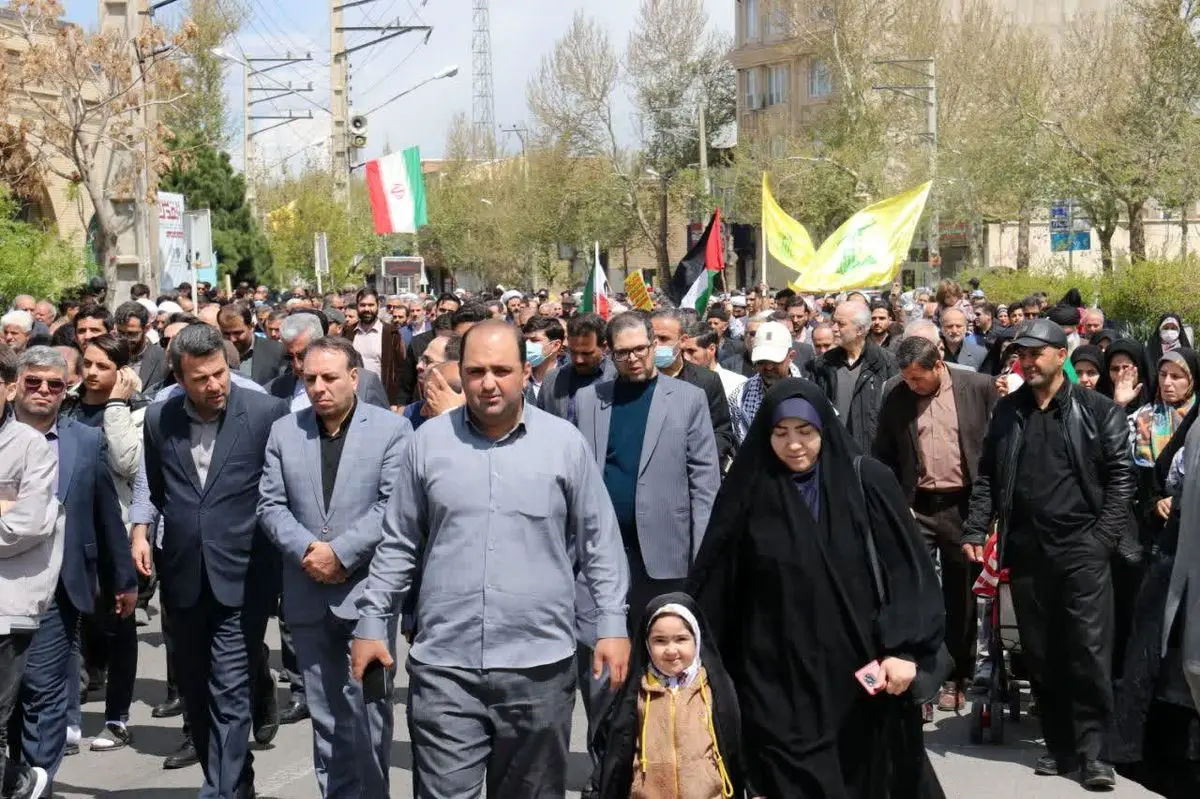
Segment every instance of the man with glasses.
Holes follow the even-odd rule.
[[[134,612],[138,586],[116,489],[107,462],[103,430],[58,417],[69,375],[64,358],[49,347],[32,347],[20,356],[15,391],[15,417],[41,433],[59,457],[54,491],[65,512],[64,548],[57,591],[41,618],[28,651],[18,710],[21,716],[10,724],[10,734],[17,730],[21,740],[9,740],[14,761],[46,770],[51,782],[65,753],[68,721],[68,693],[79,688],[69,683],[81,613],[95,613],[97,602],[112,603],[119,615],[126,618]],[[99,599],[94,587],[101,586]]]
[[[421,399],[406,406],[403,414],[410,422],[415,431],[426,421],[447,411],[465,404],[459,363],[462,335],[451,332],[445,335],[435,337],[420,358],[417,368]]]
[[[8,764],[8,722],[19,699],[26,658],[40,620],[56,590],[63,549],[63,530],[60,520],[60,505],[53,490],[58,468],[56,455],[42,434],[6,414],[6,404],[15,391],[17,360],[10,348],[0,342],[0,604],[4,609],[4,618],[0,620],[0,786],[9,785],[17,799],[42,796],[50,779],[41,767],[22,769],[14,765],[10,774]]]
[[[163,382],[167,374],[167,366],[165,352],[162,347],[152,346],[147,336],[150,320],[149,310],[137,302],[131,301],[119,305],[113,318],[116,330],[128,343],[131,355],[130,366],[138,375],[144,393],[152,395]]]

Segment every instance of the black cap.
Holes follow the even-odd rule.
[[[88,285],[91,290],[96,291],[102,291],[107,289],[107,283],[104,277],[97,275],[90,278]]]
[[[1014,341],[1014,346],[1035,348],[1046,346],[1051,346],[1057,348],[1066,348],[1068,344],[1066,335],[1060,325],[1048,319],[1039,318],[1025,322],[1018,328]]]
[[[1061,326],[1067,326],[1078,325],[1080,317],[1078,309],[1072,306],[1063,305],[1059,305],[1052,308],[1046,315],[1047,318]]]

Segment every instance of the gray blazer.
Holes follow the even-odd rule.
[[[554,368],[548,372],[539,392],[535,403],[538,408],[561,418],[566,419],[568,415],[568,407],[570,396],[570,374],[574,367],[569,363],[564,366]],[[601,364],[601,375],[596,381],[615,379],[617,375],[616,370],[610,359],[605,357]]]
[[[260,487],[258,514],[263,529],[283,555],[283,614],[290,623],[318,622],[328,612],[347,620],[357,619],[356,601],[361,595],[372,556],[382,537],[382,517],[395,485],[401,455],[413,430],[406,418],[360,401],[351,422],[328,511],[324,503],[318,421],[312,407],[284,417],[272,425]],[[312,580],[300,565],[309,545],[315,541],[328,541],[349,575],[344,583],[329,585]]]
[[[651,401],[641,455],[636,502],[638,537],[648,576],[653,579],[685,579],[704,536],[720,480],[719,461],[705,391],[659,373]],[[580,390],[575,397],[579,428],[590,445],[602,470],[605,463],[613,401],[614,380],[604,380]]]
[[[963,343],[957,357],[957,364],[977,371],[983,363],[987,355],[987,350],[983,347],[967,339]]]

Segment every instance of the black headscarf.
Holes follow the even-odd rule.
[[[740,746],[740,718],[735,687],[723,663],[704,614],[692,597],[684,593],[671,593],[658,596],[649,603],[641,615],[631,647],[628,678],[609,704],[597,726],[594,742],[596,751],[601,753],[597,783],[601,799],[628,799],[632,787],[639,726],[638,698],[642,676],[647,672],[650,661],[646,640],[650,623],[657,611],[667,604],[680,605],[692,613],[700,627],[698,634],[700,649],[698,653],[711,691],[714,725],[719,749],[734,789],[734,797],[743,795]]]
[[[1160,337],[1160,330],[1163,323],[1169,319],[1174,320],[1178,325],[1180,334],[1176,348],[1191,348],[1191,343],[1189,339],[1181,315],[1174,313],[1168,313],[1161,316],[1147,340],[1145,347],[1145,355],[1147,363],[1156,367],[1163,353],[1163,349]]]
[[[1073,365],[1077,366],[1081,362],[1087,362],[1093,364],[1096,368],[1097,372],[1103,372],[1104,362],[1104,356],[1099,347],[1094,345],[1088,344],[1077,347],[1070,357]]]
[[[928,669],[943,637],[944,606],[931,563],[894,474],[867,456],[861,462],[862,494],[854,460],[862,454],[819,388],[807,380],[788,378],[768,391],[714,504],[708,528],[690,577],[691,592],[707,617],[739,696],[747,788],[765,796],[921,797],[942,795],[921,743],[919,710],[908,697],[868,697],[852,675],[868,661],[893,655],[914,659]],[[818,457],[820,502],[815,515],[794,484],[793,474],[775,454],[770,442],[779,406],[800,397],[819,413],[822,446]],[[887,601],[880,607],[867,559],[867,536],[876,541]]]
[[[1116,354],[1123,354],[1130,358],[1138,369],[1138,379],[1142,387],[1138,397],[1127,405],[1124,409],[1127,415],[1131,414],[1155,396],[1154,376],[1151,374],[1144,347],[1139,343],[1131,339],[1118,339],[1110,343],[1104,354],[1104,361],[1097,390],[1106,397],[1113,399],[1115,387],[1110,376],[1110,367]]]
[[[1160,497],[1166,495],[1166,481],[1172,460],[1185,441],[1186,437],[1200,410],[1200,396],[1198,397],[1175,431],[1167,445],[1155,460],[1155,487]],[[1192,395],[1200,395],[1200,355],[1197,351],[1190,348],[1183,348],[1171,351],[1179,354],[1185,362],[1192,380]],[[1155,373],[1157,378],[1157,369],[1160,364],[1156,364]],[[1157,390],[1154,396],[1158,397]]]
[[[1106,339],[1110,344],[1120,338],[1118,334],[1115,330],[1108,328],[1104,328],[1091,336],[1089,343],[1103,349],[1102,342]]]
[[[980,373],[997,376],[1003,371],[1004,363],[1004,350],[1012,342],[1015,337],[1017,326],[1009,326],[997,330],[994,338],[991,343],[987,354],[979,369]]]

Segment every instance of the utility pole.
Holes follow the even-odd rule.
[[[505,133],[512,133],[518,137],[521,147],[521,157],[523,184],[524,189],[528,192],[529,184],[529,174],[526,138],[529,132],[527,128],[515,124],[507,127],[501,126],[501,131]],[[531,290],[535,292],[538,290],[537,284],[536,263],[536,250],[530,254],[529,275]]]
[[[701,102],[698,107],[699,143],[699,165],[702,181],[703,192],[706,199],[711,196],[711,185],[709,177],[708,164],[705,103]]]
[[[253,176],[252,165],[253,161],[252,150],[251,106],[250,93],[251,67],[249,62],[243,62],[243,174],[245,181],[245,200],[252,216],[256,214],[256,185]]]
[[[256,197],[256,185],[254,173],[254,137],[273,129],[300,119],[313,119],[312,111],[300,116],[290,110],[285,114],[261,115],[253,114],[253,105],[280,99],[289,95],[313,91],[311,82],[307,87],[293,87],[291,82],[284,84],[271,77],[266,78],[275,86],[254,86],[254,79],[273,70],[312,60],[311,52],[299,57],[293,57],[289,51],[282,57],[247,57],[238,60],[243,69],[243,173],[246,183],[245,198],[253,216],[257,214]],[[274,124],[256,130],[253,123],[258,120],[275,120]],[[272,92],[271,96],[255,97],[254,92]]]
[[[331,152],[334,198],[336,202],[349,203],[349,177],[350,171],[348,129],[348,100],[347,96],[348,70],[344,29],[344,6],[341,0],[330,0],[331,106],[332,115],[331,134]]]
[[[925,78],[923,84],[872,86],[876,91],[890,91],[926,104],[925,132],[923,136],[929,145],[929,179],[934,182],[937,172],[938,136],[938,105],[936,60],[932,58],[911,59],[906,58],[875,61],[876,65],[894,66]],[[941,270],[940,241],[940,217],[934,196],[936,183],[931,190],[926,206],[929,212],[928,253],[930,266]],[[915,64],[925,68],[920,69]]]

